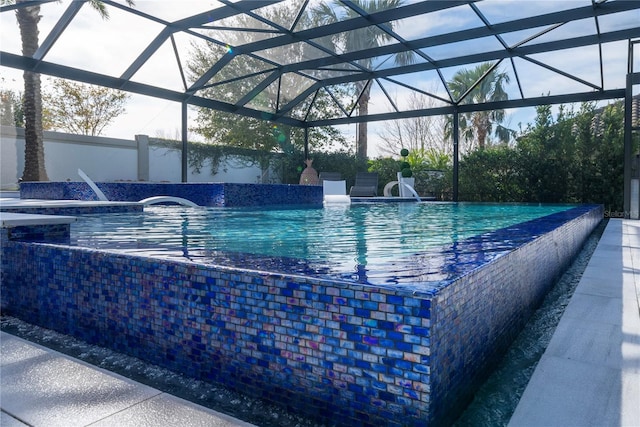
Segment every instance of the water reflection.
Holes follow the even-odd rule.
[[[78,245],[195,262],[285,273],[308,274],[316,276],[377,285],[413,285],[448,281],[491,260],[531,238],[545,228],[544,221],[524,226],[516,224],[567,210],[572,206],[509,205],[434,203],[387,203],[327,208],[279,209],[159,207],[148,207],[144,213],[82,216],[72,227],[72,243]]]

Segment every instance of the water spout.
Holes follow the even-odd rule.
[[[404,188],[409,190],[419,203],[421,200],[419,196],[413,187],[402,181],[399,181],[398,184],[399,186],[403,186]]]

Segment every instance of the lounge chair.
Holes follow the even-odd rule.
[[[322,185],[324,181],[341,181],[342,177],[340,172],[320,172],[319,177],[319,184]]]
[[[323,180],[323,199],[324,205],[331,205],[340,204],[342,205],[351,203],[351,198],[346,193],[346,181],[344,180],[335,181],[331,180]]]
[[[377,196],[378,178],[378,174],[374,172],[373,173],[367,172],[357,172],[355,180],[355,185],[351,187],[350,192],[350,197],[373,197]]]

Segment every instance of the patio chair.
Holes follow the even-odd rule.
[[[373,197],[377,196],[378,178],[378,173],[372,172],[358,172],[356,175],[355,182],[354,186],[351,187],[350,192],[350,197]]]
[[[319,184],[322,185],[324,181],[338,181],[342,180],[342,177],[340,172],[320,172],[319,175]]]

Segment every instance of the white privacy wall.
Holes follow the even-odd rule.
[[[148,137],[143,135],[136,138],[144,143],[139,144],[135,138],[131,140],[87,136],[45,131],[44,136],[45,164],[48,176],[51,181],[81,181],[76,171],[80,168],[93,180],[98,182],[129,181],[172,182],[181,182],[181,152],[147,144]],[[2,126],[0,130],[0,190],[15,190],[24,168],[24,129]],[[212,175],[210,164],[205,163],[199,174],[190,169],[187,174],[187,182],[261,183],[263,174],[259,166],[248,166],[231,157],[226,159],[219,165],[217,174]]]

